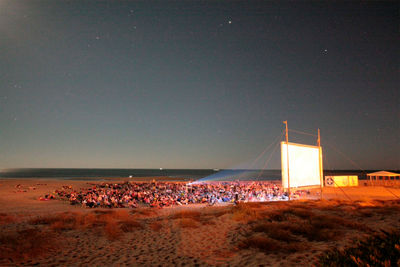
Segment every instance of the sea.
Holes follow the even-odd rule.
[[[232,169],[105,169],[97,168],[93,169],[89,168],[19,168],[17,169],[0,169],[0,178],[28,178],[78,180],[106,180],[112,178],[160,178],[160,180],[167,178],[171,180],[192,181],[225,180],[225,181],[234,180],[251,180],[258,181],[281,180],[281,169],[260,170]],[[361,180],[366,179],[366,174],[376,170],[361,171],[355,170],[324,170],[324,176],[331,175],[357,175]]]

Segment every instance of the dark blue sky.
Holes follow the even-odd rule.
[[[348,169],[400,169],[400,155],[399,32],[399,4],[395,2],[301,3],[258,1],[161,1],[26,1],[0,0],[0,167],[36,167],[195,168],[226,168],[250,162],[280,135],[284,127],[282,120],[288,120],[289,128],[316,134],[317,127],[321,129],[325,168]],[[314,144],[316,138],[291,132],[289,138],[293,141]],[[267,168],[280,168],[279,148],[272,156]]]

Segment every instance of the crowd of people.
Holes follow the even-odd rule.
[[[183,205],[203,203],[213,205],[220,203],[230,203],[247,202],[264,201],[285,200],[289,197],[284,193],[281,187],[274,183],[268,182],[222,182],[204,183],[188,184],[181,182],[154,182],[139,182],[109,183],[93,184],[90,188],[75,190],[70,187],[64,187],[60,190],[56,190],[55,194],[61,199],[69,201],[71,205],[80,205],[91,208],[102,207],[114,208],[127,207],[134,208],[139,206],[162,207],[177,205]]]

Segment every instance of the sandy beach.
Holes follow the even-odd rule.
[[[363,186],[343,189],[325,188],[323,194],[324,200],[301,200],[286,202],[272,202],[217,206],[195,205],[157,209],[146,208],[128,209],[88,209],[59,200],[40,201],[39,197],[53,192],[63,186],[70,186],[77,189],[90,187],[97,181],[18,179],[2,179],[0,183],[0,225],[1,229],[0,246],[0,266],[36,265],[47,266],[230,266],[272,266],[319,265],[320,256],[333,247],[344,248],[357,239],[369,236],[383,229],[389,231],[400,228],[400,200],[395,196],[400,196],[400,189]]]

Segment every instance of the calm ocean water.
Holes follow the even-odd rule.
[[[281,180],[281,170],[231,170],[227,169],[223,170],[203,169],[84,169],[62,168],[24,168],[22,169],[4,169],[0,170],[0,178],[34,178],[57,179],[64,179],[85,180],[109,178],[145,177],[165,177],[176,178],[180,180],[238,180]],[[326,170],[323,175],[358,175],[360,179],[365,179],[366,172],[350,170]]]

